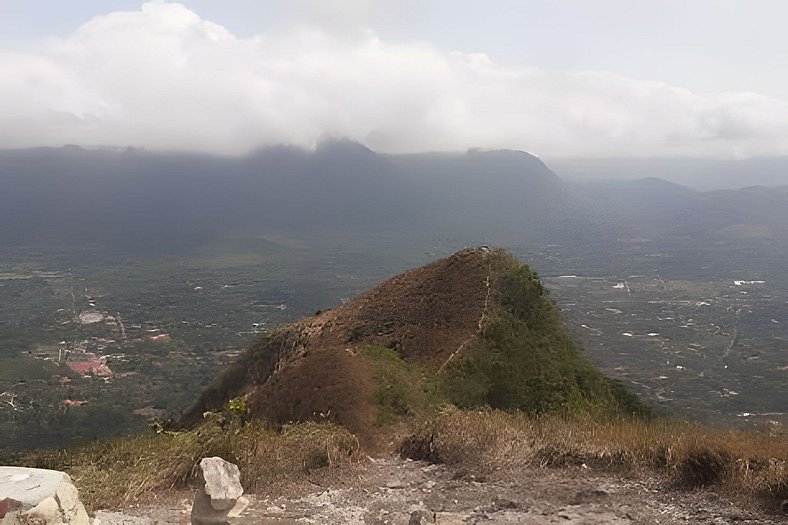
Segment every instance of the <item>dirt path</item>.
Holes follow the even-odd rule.
[[[446,359],[437,370],[437,374],[441,374],[445,368],[464,348],[468,344],[477,337],[482,331],[484,327],[484,323],[487,317],[490,305],[491,293],[491,286],[492,268],[491,263],[488,263],[488,268],[487,275],[484,282],[486,288],[484,305],[479,319],[477,325],[477,330],[461,343],[459,347]]]
[[[251,495],[249,507],[231,523],[274,525],[305,524],[374,524],[411,525],[432,523],[441,524],[639,524],[769,524],[786,523],[778,516],[771,518],[743,510],[726,499],[707,491],[681,493],[664,489],[654,480],[627,480],[581,469],[563,470],[528,469],[497,475],[488,480],[477,480],[441,466],[393,458],[370,460],[352,474],[329,483],[316,479],[308,486],[282,497],[268,498]],[[100,513],[101,525],[175,523],[188,523],[190,494],[182,493],[170,505],[129,510],[127,515]]]

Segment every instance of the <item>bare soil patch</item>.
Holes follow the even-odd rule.
[[[231,522],[238,524],[283,524],[310,523],[377,524],[406,525],[415,523],[490,524],[685,524],[689,523],[734,524],[770,524],[785,523],[778,515],[771,516],[742,508],[711,490],[677,491],[666,487],[664,482],[656,478],[622,478],[583,468],[548,469],[530,468],[502,471],[484,479],[475,479],[472,474],[426,463],[391,457],[367,461],[327,480],[318,477],[279,494],[250,496],[251,505]],[[125,510],[120,514],[102,516],[102,524],[139,523],[187,523],[190,498],[188,491],[167,495],[166,504]]]

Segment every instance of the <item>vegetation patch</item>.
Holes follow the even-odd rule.
[[[434,412],[443,401],[438,394],[434,381],[422,366],[405,362],[395,350],[377,346],[367,346],[362,351],[364,356],[371,364],[375,384],[374,399],[376,410],[375,423],[379,426],[394,423],[408,417],[426,417],[428,413]]]
[[[630,414],[645,415],[649,410],[619,384],[608,379],[583,357],[574,341],[567,333],[557,307],[542,284],[536,272],[504,252],[497,252],[498,277],[494,287],[496,308],[482,327],[481,334],[462,356],[448,366],[442,379],[443,389],[450,401],[459,407],[475,409],[487,406],[505,410],[517,410],[534,415],[555,412],[565,413]]]
[[[360,456],[358,440],[344,428],[328,423],[306,422],[284,426],[280,431],[272,430],[261,422],[240,423],[236,415],[223,416],[211,413],[202,426],[187,432],[151,432],[140,436],[110,439],[71,449],[38,451],[20,459],[21,465],[67,471],[79,489],[81,498],[90,511],[100,508],[119,508],[132,502],[144,500],[163,490],[186,486],[194,478],[199,461],[204,457],[219,456],[240,466],[242,484],[247,492],[256,492],[283,483],[301,480],[314,471],[339,467],[357,462]]]

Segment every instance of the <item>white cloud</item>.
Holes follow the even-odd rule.
[[[145,3],[139,11],[113,13],[90,20],[69,37],[36,54],[0,53],[0,147],[9,148],[70,143],[131,145],[159,149],[180,149],[239,154],[264,144],[289,143],[309,146],[327,136],[345,136],[386,152],[464,149],[470,147],[525,149],[545,156],[657,156],[662,155],[745,156],[757,154],[788,154],[788,102],[751,93],[725,93],[702,96],[671,85],[594,72],[559,72],[501,67],[483,55],[446,52],[424,42],[391,45],[367,30],[343,36],[311,27],[298,27],[242,39],[178,4]]]

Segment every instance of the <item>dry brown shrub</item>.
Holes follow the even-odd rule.
[[[284,482],[301,480],[315,470],[344,466],[359,460],[359,441],[346,430],[334,424],[309,422],[287,425],[278,431],[272,430],[262,423],[235,424],[223,427],[216,422],[209,422],[191,432],[149,434],[100,442],[69,450],[39,451],[22,460],[26,466],[63,470],[70,474],[87,508],[118,508],[143,498],[152,499],[161,490],[187,486],[195,475],[198,462],[204,457],[218,456],[239,465],[242,484],[247,492],[256,492]]]
[[[679,488],[714,486],[730,494],[747,499],[779,500],[788,496],[788,440],[786,436],[757,431],[723,430],[677,420],[627,418],[598,420],[580,417],[555,417],[529,418],[521,414],[490,410],[472,412],[450,409],[422,425],[403,450],[405,455],[421,449],[412,445],[428,441],[430,453],[435,460],[483,475],[491,471],[521,466],[542,467],[560,467],[585,465],[612,471],[659,475]]]

